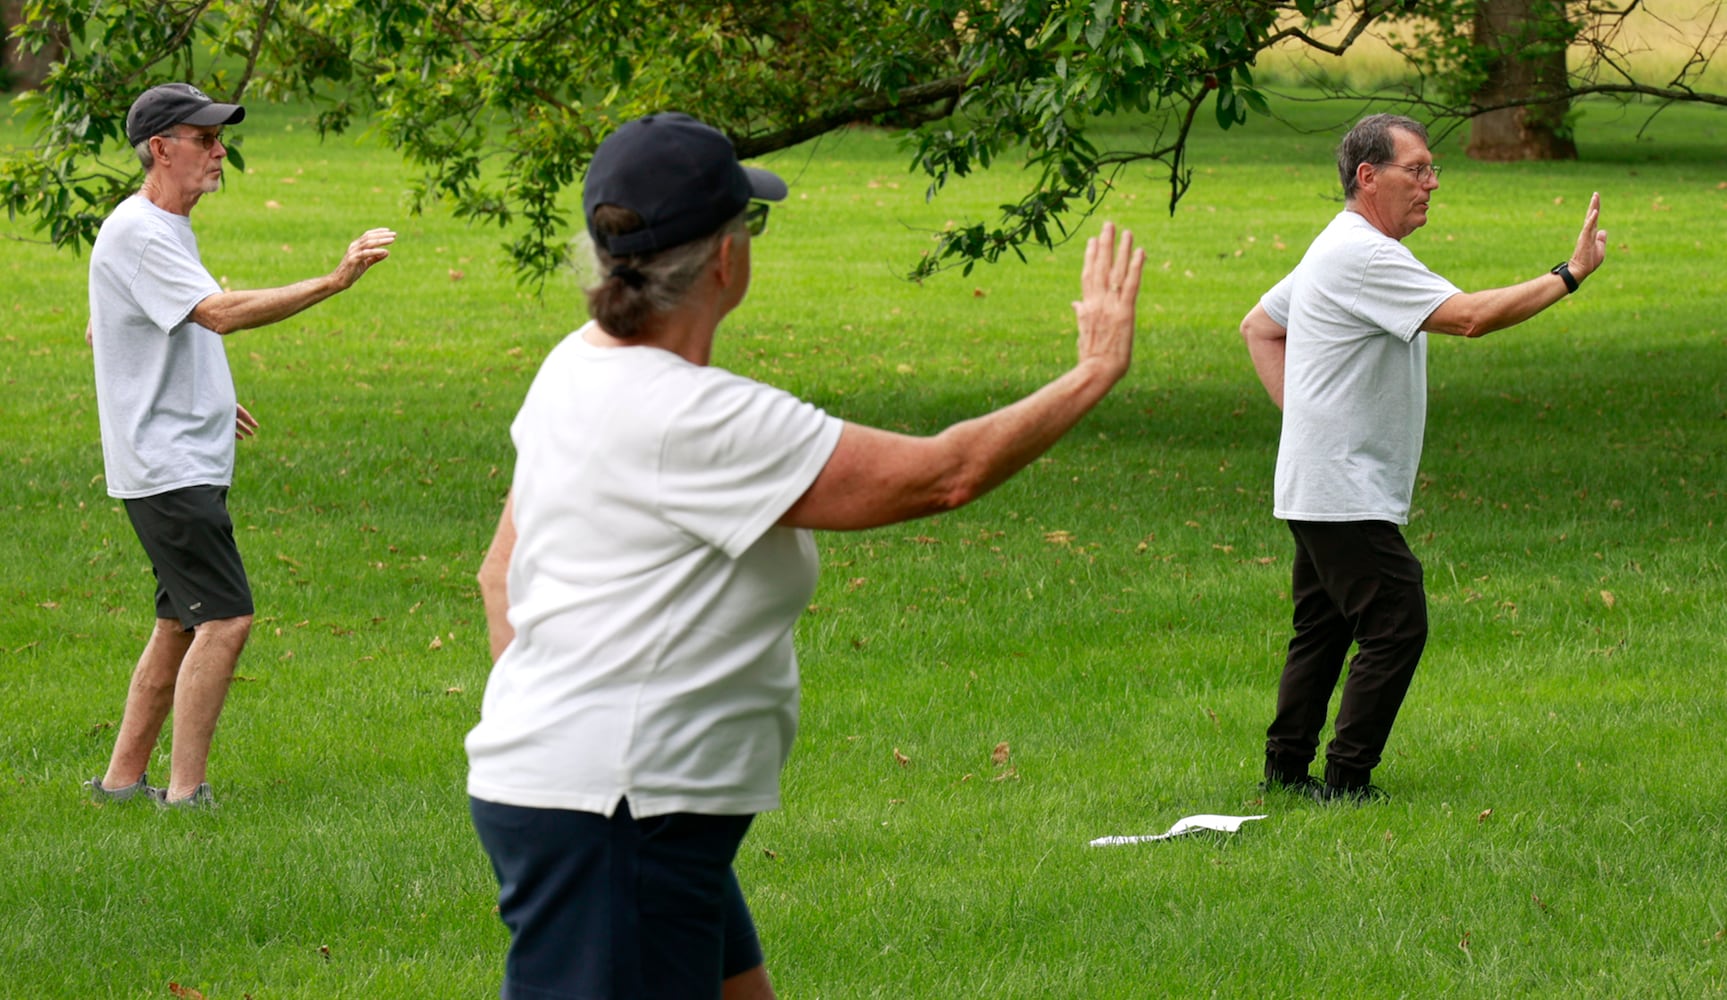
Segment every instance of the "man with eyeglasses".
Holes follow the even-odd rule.
[[[205,775],[211,741],[233,672],[253,622],[253,601],[225,503],[233,471],[236,439],[253,436],[259,424],[237,400],[221,337],[285,319],[352,286],[373,265],[386,258],[396,234],[385,228],[371,229],[352,242],[334,272],[283,287],[226,292],[203,266],[188,214],[203,196],[220,189],[226,154],[221,128],[244,120],[244,107],[215,101],[190,84],[170,83],[146,90],[128,110],[125,133],[145,172],[142,187],[106,219],[91,250],[88,337],[92,347],[108,495],[121,499],[157,578],[155,626],[131,677],[120,729],[107,771],[85,784],[99,803],[147,797],[165,806],[210,807],[215,801]],[[168,713],[175,717],[170,780],[165,788],[151,787],[144,772]]]
[[[1295,541],[1292,591],[1294,624],[1266,746],[1265,786],[1326,800],[1372,801],[1385,795],[1371,780],[1422,653],[1428,630],[1422,567],[1404,540],[1426,418],[1426,332],[1476,337],[1520,323],[1568,295],[1603,263],[1607,233],[1598,230],[1599,194],[1593,195],[1571,257],[1544,274],[1516,285],[1468,294],[1427,268],[1400,242],[1427,222],[1430,198],[1440,184],[1424,126],[1406,117],[1379,113],[1361,120],[1343,139],[1337,154],[1346,207],[1314,241],[1295,270],[1271,289],[1242,321],[1241,330],[1257,374],[1284,416],[1275,474],[1274,515],[1287,522]],[[1310,774],[1332,694],[1352,643],[1357,650],[1348,670],[1321,781]]]

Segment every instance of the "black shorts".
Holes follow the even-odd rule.
[[[190,486],[149,497],[122,500],[136,533],[152,565],[157,584],[156,616],[161,619],[177,619],[188,632],[203,622],[253,615],[253,599],[226,506],[227,486]]]
[[[469,798],[473,820],[500,883],[499,913],[512,935],[501,996],[506,1000],[565,998],[613,998],[617,1000],[719,1000],[722,981],[764,964],[758,937],[731,865],[752,817],[681,813],[636,820],[623,802],[612,817],[578,811],[518,807]]]

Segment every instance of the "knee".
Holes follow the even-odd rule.
[[[249,636],[254,620],[253,615],[245,615],[208,621],[197,626],[196,631],[198,635],[208,641],[219,642],[239,648],[244,646]]]

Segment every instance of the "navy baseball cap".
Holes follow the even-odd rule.
[[[590,163],[584,186],[583,206],[589,232],[597,246],[613,257],[655,253],[714,233],[755,200],[780,201],[789,193],[784,180],[769,171],[740,165],[730,139],[718,130],[682,113],[656,113],[623,124],[600,144]],[[645,222],[641,229],[609,236],[594,229],[594,211],[601,205],[613,205],[634,211]]]
[[[177,123],[197,126],[233,125],[244,119],[245,109],[239,105],[216,102],[202,91],[188,83],[168,83],[148,89],[134,101],[127,115],[126,132],[129,143],[134,146],[152,136],[162,134]]]

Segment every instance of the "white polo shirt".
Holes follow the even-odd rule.
[[[676,812],[743,815],[778,808],[778,778],[797,731],[799,681],[791,640],[793,625],[814,592],[819,562],[811,533],[777,526],[778,519],[812,484],[836,446],[844,423],[780,390],[652,347],[597,347],[584,340],[585,327],[554,348],[538,374],[511,431],[519,454],[512,488],[517,541],[509,572],[510,620],[517,634],[490,674],[479,723],[466,738],[471,796],[508,805],[578,810],[610,815],[624,796],[638,818]]]

